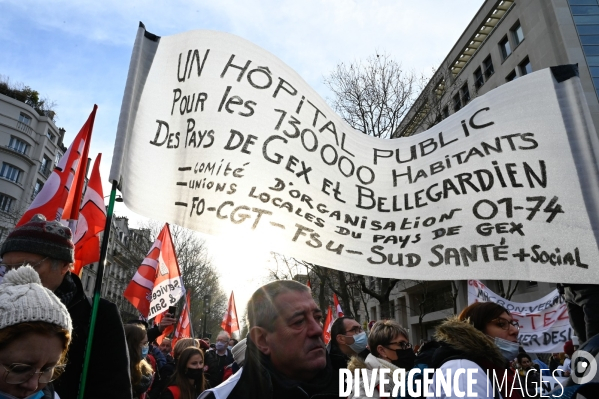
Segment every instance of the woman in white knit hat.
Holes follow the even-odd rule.
[[[31,266],[24,266],[18,269],[7,272],[0,286],[0,399],[53,399],[58,397],[49,383],[59,377],[64,367],[68,347],[71,339],[72,323],[67,309],[51,291],[43,287],[36,271]]]

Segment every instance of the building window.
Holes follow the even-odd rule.
[[[54,164],[57,165],[59,164],[59,162],[63,155],[62,153],[57,151],[56,155],[55,156]]]
[[[435,94],[437,99],[440,99],[443,95],[445,91],[445,83],[444,78],[441,78],[435,89]]]
[[[475,70],[474,75],[475,87],[477,90],[484,85],[484,80],[482,71],[480,67]]]
[[[506,76],[506,81],[509,82],[517,78],[517,75],[515,70],[514,69],[511,73]]]
[[[7,163],[3,163],[2,165],[2,169],[0,171],[0,177],[2,177],[13,182],[18,183],[23,172],[22,170],[12,165]]]
[[[44,184],[44,183],[38,180],[37,180],[33,190],[32,197],[31,199],[33,200],[41,190],[43,188]]]
[[[494,69],[492,61],[490,54],[483,62],[484,72],[485,79],[488,80],[494,73]]]
[[[40,173],[46,177],[50,174],[51,164],[52,162],[50,158],[45,155],[44,154],[40,167]]]
[[[46,133],[47,138],[51,141],[54,142],[56,138],[56,137],[50,130],[49,128]]]
[[[527,56],[519,65],[520,72],[520,76],[522,76],[532,73],[532,66]]]
[[[454,112],[456,112],[462,107],[459,93],[458,93],[453,96],[453,104]]]
[[[528,281],[527,284],[528,288],[535,287],[539,286],[537,281]]]
[[[512,52],[510,44],[507,36],[505,36],[499,43],[499,45],[503,60],[507,59]]]
[[[519,20],[512,29],[511,31],[516,46],[517,46],[524,40],[524,36],[522,28],[519,22]]]
[[[470,100],[470,95],[467,82],[460,88],[460,91],[462,106],[465,106]]]
[[[4,194],[0,193],[0,211],[6,212],[10,212],[14,199]]]
[[[29,126],[31,124],[32,118],[27,115],[23,113],[20,113],[19,119],[19,123],[20,122],[24,124]]]
[[[12,135],[8,147],[13,150],[22,154],[26,154],[28,150],[29,146],[26,142]]]
[[[443,119],[447,118],[449,115],[449,110],[448,106],[445,106],[442,111]]]

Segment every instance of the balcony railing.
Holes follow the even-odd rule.
[[[45,167],[42,165],[41,164],[39,171],[44,177],[48,178],[51,172],[51,168],[47,167]]]
[[[17,129],[29,135],[32,135],[33,131],[33,129],[28,125],[20,121],[17,121]]]

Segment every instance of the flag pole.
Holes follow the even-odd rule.
[[[113,181],[106,218],[106,222],[103,236],[97,273],[95,282],[93,302],[89,332],[87,340],[86,349],[83,367],[83,371],[81,376],[78,399],[84,399],[86,383],[88,373],[95,327],[96,323],[101,291],[104,267],[108,246],[112,220],[114,205],[116,198],[117,182]]]
[[[193,325],[191,315],[191,310],[190,306],[191,300],[191,295],[192,291],[190,288],[189,293],[189,300],[188,302],[186,297],[186,299],[188,315],[189,320],[190,332],[191,338],[195,338],[193,327]]]

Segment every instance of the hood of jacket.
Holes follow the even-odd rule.
[[[367,355],[366,359],[362,359],[358,356],[352,356],[347,368],[353,373],[357,369],[365,369],[372,370],[376,368],[383,368],[390,369],[392,373],[395,370],[399,368],[392,363],[380,358],[378,358],[371,354]]]
[[[435,336],[436,340],[441,343],[441,347],[436,350],[433,356],[433,367],[440,367],[444,362],[450,358],[466,358],[471,360],[482,359],[489,361],[498,367],[505,367],[506,361],[494,342],[485,334],[477,329],[467,321],[461,321],[456,317],[450,317],[438,327]]]

